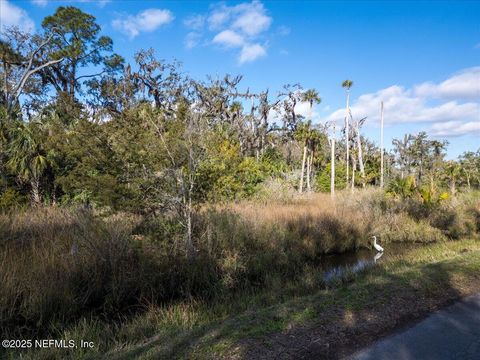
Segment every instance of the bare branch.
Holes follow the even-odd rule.
[[[77,82],[80,79],[85,78],[89,78],[99,76],[105,73],[107,71],[105,70],[104,70],[99,73],[90,75],[83,75],[76,78],[75,79]]]
[[[43,64],[32,69],[33,62],[36,55],[42,50],[40,49],[44,48],[52,39],[54,35],[53,33],[44,41],[33,51],[29,57],[28,64],[25,69],[25,70],[18,83],[15,87],[13,91],[14,97],[8,102],[7,106],[10,107],[17,101],[28,79],[35,73],[41,70],[46,67],[53,65],[62,61],[64,58],[59,59],[55,60],[51,60]]]
[[[17,86],[15,92],[15,96],[14,100],[16,101],[20,95],[26,82],[29,78],[30,76],[46,67],[53,65],[62,61],[63,61],[64,58],[60,58],[62,59],[48,61],[48,62],[41,65],[31,70],[26,72],[22,77],[21,80]]]

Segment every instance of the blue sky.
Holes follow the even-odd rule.
[[[323,102],[314,109],[314,117],[317,122],[337,120],[340,125],[343,121],[345,95],[340,83],[347,78],[354,80],[351,96],[353,117],[368,117],[363,132],[378,143],[380,100],[385,102],[386,146],[390,144],[392,138],[424,130],[433,136],[446,139],[451,143],[448,150],[450,159],[467,150],[477,150],[480,146],[480,7],[480,2],[468,1],[383,2],[273,1],[233,1],[219,2],[197,1],[106,1],[0,0],[2,5],[0,13],[2,25],[16,24],[22,27],[40,29],[41,20],[61,5],[74,5],[95,16],[105,33],[113,38],[115,51],[130,60],[137,49],[153,47],[159,57],[169,60],[176,58],[184,64],[184,70],[196,78],[203,79],[208,75],[240,74],[244,76],[243,85],[256,91],[268,88],[275,94],[285,83],[300,83],[306,88],[317,88]],[[305,103],[297,110],[307,112]]]

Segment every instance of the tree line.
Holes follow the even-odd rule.
[[[180,63],[161,60],[152,49],[139,50],[130,64],[114,52],[112,39],[104,35],[94,17],[75,7],[58,7],[54,14],[45,18],[40,32],[33,34],[26,33],[17,28],[3,29],[0,44],[0,192],[0,208],[7,209],[15,206],[55,204],[77,204],[137,212],[148,215],[174,214],[185,231],[187,251],[192,251],[192,218],[196,208],[202,203],[240,199],[255,196],[260,188],[273,179],[284,182],[297,191],[331,191],[380,184],[383,158],[386,184],[412,178],[417,185],[448,187],[453,195],[458,187],[478,188],[480,184],[480,151],[464,153],[457,161],[445,161],[446,141],[430,140],[425,132],[393,140],[393,151],[388,153],[360,133],[365,120],[355,117],[348,105],[352,80],[345,80],[342,84],[346,91],[345,120],[336,135],[336,124],[312,124],[312,108],[322,101],[316,89],[305,89],[299,84],[286,84],[276,95],[268,90],[253,92],[243,86],[241,76],[210,77],[197,81],[184,73]],[[310,110],[307,116],[297,113],[300,102],[307,102]]]

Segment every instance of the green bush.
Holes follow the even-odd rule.
[[[22,195],[16,190],[12,188],[8,188],[0,194],[0,210],[5,210],[14,208],[26,205],[28,203],[28,199],[24,196]]]
[[[316,177],[315,182],[315,186],[316,190],[323,192],[330,192],[331,170],[331,165],[329,162],[323,169]],[[338,190],[345,189],[346,185],[346,167],[340,163],[335,163],[335,189]]]

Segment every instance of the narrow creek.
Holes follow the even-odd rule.
[[[356,251],[348,252],[340,254],[325,255],[321,260],[321,264],[324,272],[323,278],[326,282],[336,278],[342,277],[345,273],[350,272],[356,273],[373,266],[386,260],[393,256],[397,256],[413,248],[426,245],[395,243],[390,243],[385,246],[385,252],[378,252],[372,249],[360,249]]]

